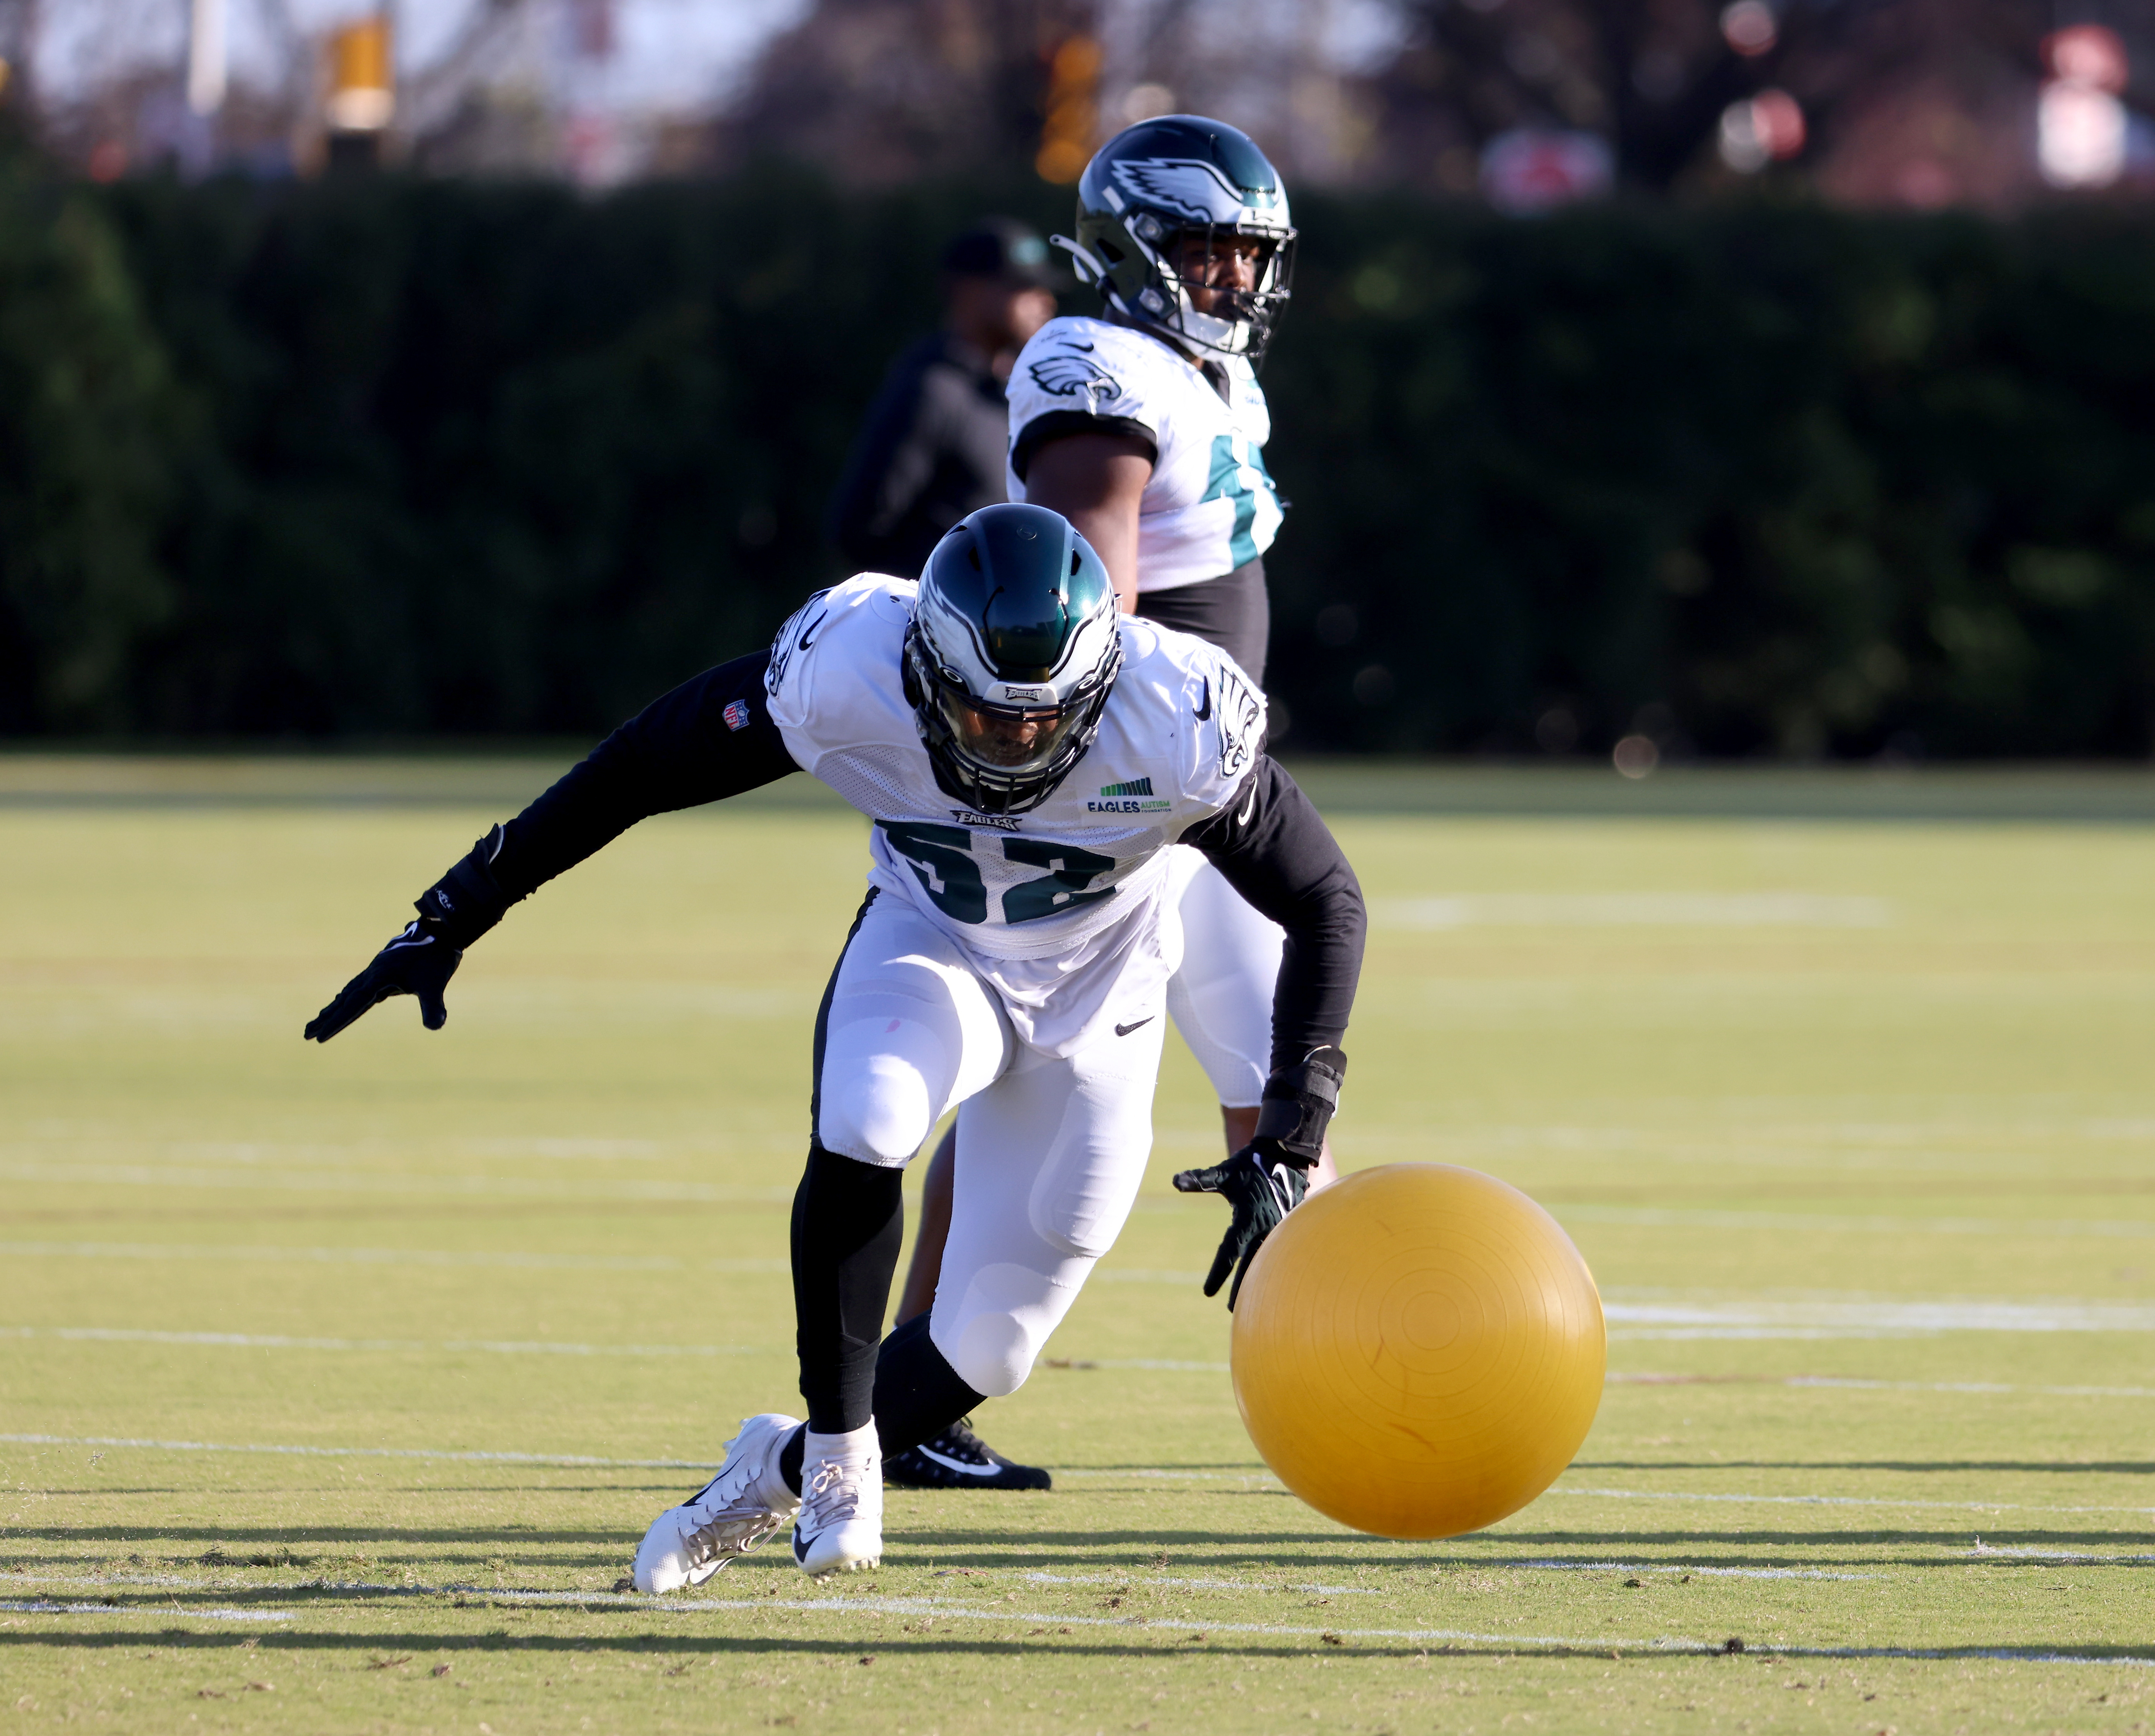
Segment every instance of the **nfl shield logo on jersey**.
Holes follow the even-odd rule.
[[[751,721],[751,712],[745,701],[735,698],[725,706],[722,712],[723,720],[729,732],[739,732],[747,728]]]

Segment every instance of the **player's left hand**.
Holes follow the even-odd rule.
[[[1260,1140],[1237,1151],[1222,1165],[1179,1172],[1173,1179],[1177,1191],[1219,1192],[1227,1200],[1233,1215],[1202,1291],[1208,1299],[1218,1293],[1231,1269],[1235,1275],[1227,1305],[1232,1312],[1243,1280],[1259,1248],[1289,1210],[1301,1203],[1307,1192],[1306,1168],[1281,1155],[1274,1141]]]
[[[451,946],[430,923],[420,919],[408,925],[305,1027],[304,1038],[325,1043],[379,1003],[398,994],[411,993],[417,998],[423,1024],[428,1030],[438,1030],[447,1023],[444,989],[461,961],[462,951]]]

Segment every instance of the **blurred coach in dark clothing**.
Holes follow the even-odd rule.
[[[990,217],[953,241],[943,257],[944,326],[907,350],[892,367],[859,431],[831,508],[831,534],[853,569],[915,576],[944,532],[969,513],[1006,498],[1005,473],[1008,431],[1004,385],[1019,349],[1056,311],[1047,246],[1035,232],[1011,220]]]

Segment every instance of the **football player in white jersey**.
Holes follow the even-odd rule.
[[[1241,1275],[1268,1230],[1301,1199],[1336,1101],[1365,921],[1356,880],[1315,810],[1262,748],[1263,698],[1234,662],[1205,641],[1118,615],[1108,570],[1063,518],[1019,503],[977,511],[939,543],[919,581],[864,574],[811,599],[766,652],[725,664],[657,701],[422,894],[412,922],[306,1028],[325,1042],[384,998],[413,993],[429,1029],[446,1021],[443,991],[464,950],[516,902],[648,814],[714,800],[805,769],[872,819],[870,883],[815,1020],[809,1157],[793,1208],[792,1259],[804,1420],[770,1413],[746,1420],[712,1481],[653,1523],[635,1556],[634,1584],[649,1592],[698,1583],[792,1520],[795,1560],[812,1576],[875,1565],[881,1555],[882,1456],[926,1439],[988,1396],[1016,1390],[1128,1215],[1146,1166],[1164,1012],[1183,947],[1170,887],[1174,847],[1194,846],[1287,934],[1272,1009],[1274,1047],[1252,1138],[1213,1175],[1234,1213],[1207,1288]],[[955,1106],[960,1134],[952,1219],[933,1310],[883,1334],[902,1228],[901,1174],[939,1117]]]
[[[1076,237],[1057,238],[1105,304],[1102,317],[1052,319],[1022,350],[1011,379],[1011,495],[1062,511],[1103,554],[1125,609],[1218,644],[1262,687],[1270,632],[1262,559],[1282,523],[1281,503],[1262,455],[1272,424],[1257,372],[1288,294],[1296,236],[1282,178],[1255,143],[1234,128],[1200,116],[1170,115],[1134,125],[1101,147],[1079,182]],[[1187,938],[1186,960],[1170,992],[1173,1019],[1214,1085],[1231,1152],[1250,1137],[1269,1061],[1271,993],[1283,937],[1194,851],[1180,851],[1173,869]],[[1312,1176],[1315,1186],[1333,1178],[1328,1151]]]
[[[1022,349],[1009,380],[1009,495],[1062,511],[1103,554],[1124,609],[1220,646],[1261,688],[1270,626],[1262,558],[1281,524],[1281,504],[1263,461],[1270,414],[1255,374],[1287,294],[1295,236],[1279,175],[1246,135],[1216,121],[1178,115],[1143,122],[1122,132],[1096,155],[1080,181],[1076,239],[1057,238],[1105,301],[1104,317],[1052,319]],[[1214,1083],[1231,1154],[1252,1137],[1272,1048],[1269,1015],[1283,937],[1191,849],[1175,852],[1170,868],[1186,940],[1185,963],[1169,987],[1170,1015]],[[1047,1486],[1047,1473],[1011,1463],[961,1424],[894,1461],[893,1480],[950,1488]],[[947,1132],[929,1166],[902,1313],[925,1309],[934,1294],[955,1167],[955,1132]],[[1186,1191],[1205,1190],[1213,1172],[1201,1169],[1177,1178]],[[1335,1178],[1328,1150],[1312,1174],[1313,1187]]]

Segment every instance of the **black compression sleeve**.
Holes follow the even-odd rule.
[[[871,1421],[879,1344],[903,1235],[902,1168],[884,1168],[831,1152],[814,1142],[796,1196],[791,1223],[791,1260],[796,1310],[796,1343],[808,1426],[819,1433],[847,1432]]]
[[[504,828],[500,848],[488,865],[505,902],[514,902],[587,857],[644,817],[721,799],[771,783],[797,769],[768,712],[764,682],[767,650],[718,666],[664,695],[622,726]]]
[[[1268,756],[1261,757],[1226,809],[1181,835],[1180,841],[1201,850],[1247,903],[1287,930],[1286,947],[1274,998],[1272,1070],[1277,1073],[1298,1065],[1318,1047],[1339,1045],[1349,1023],[1364,950],[1367,918],[1359,881],[1322,819],[1286,771]]]

